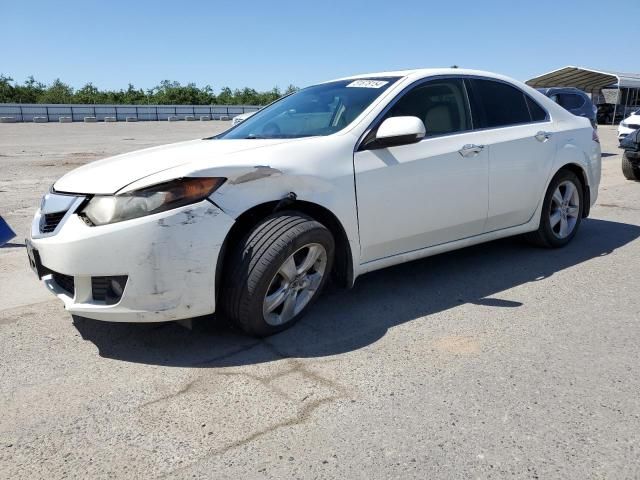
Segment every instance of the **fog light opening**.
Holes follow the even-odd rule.
[[[109,278],[108,287],[105,300],[107,304],[114,304],[119,302],[123,294],[126,284],[128,277],[126,276],[114,276]]]
[[[117,277],[116,278],[112,278],[110,282],[111,293],[113,293],[113,296],[117,297],[121,297],[123,293],[124,288],[124,284],[121,284]]]
[[[103,302],[108,305],[112,305],[119,302],[124,292],[128,278],[127,276],[102,276],[100,277],[92,277],[92,296],[94,301]]]

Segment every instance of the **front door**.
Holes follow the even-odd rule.
[[[416,250],[468,237],[482,233],[487,216],[488,202],[488,151],[483,146],[483,133],[473,131],[466,93],[462,80],[453,78],[441,78],[421,83],[404,94],[378,123],[391,116],[416,116],[425,122],[426,137],[418,143],[392,147],[357,151],[354,155],[354,162],[362,263]]]

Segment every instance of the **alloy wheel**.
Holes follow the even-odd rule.
[[[572,181],[566,180],[559,184],[554,193],[551,199],[551,206],[549,216],[550,226],[553,233],[558,239],[563,239],[569,236],[573,231],[577,223],[580,212],[580,196],[577,188]]]
[[[266,323],[273,326],[278,326],[288,322],[305,308],[311,300],[322,283],[327,264],[327,254],[325,248],[319,243],[310,243],[300,248],[286,259],[272,279],[266,293],[263,304],[263,313]]]

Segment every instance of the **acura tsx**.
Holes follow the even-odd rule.
[[[561,248],[572,240],[596,199],[600,180],[601,154],[598,138],[588,119],[574,116],[539,92],[519,82],[497,74],[461,69],[425,69],[361,75],[314,85],[280,99],[220,135],[113,156],[75,169],[55,182],[37,210],[26,246],[31,265],[49,290],[60,298],[72,314],[106,321],[149,322],[176,320],[221,312],[251,335],[270,335],[294,324],[317,298],[328,279],[350,288],[357,277],[370,271],[494,239],[522,234],[543,247]]]

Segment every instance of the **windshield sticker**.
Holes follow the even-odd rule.
[[[356,80],[345,86],[347,87],[364,88],[380,88],[388,83],[388,81],[374,80]]]

